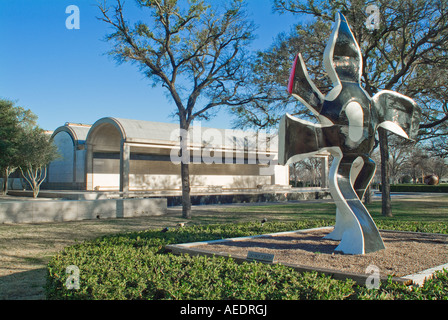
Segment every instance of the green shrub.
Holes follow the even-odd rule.
[[[374,289],[366,289],[366,287],[357,286],[356,298],[362,300],[448,300],[448,273],[447,269],[442,271],[437,271],[432,279],[426,281],[421,287],[415,286],[410,287],[390,281],[385,285],[376,290]]]
[[[407,231],[414,232],[429,233],[448,234],[448,224],[439,222],[428,222],[402,221],[392,219],[388,220],[382,220],[376,221],[376,224],[379,229],[386,230]]]
[[[448,184],[443,184],[432,186],[433,185],[417,184],[399,184],[395,185],[391,185],[390,188],[391,192],[415,192],[436,193],[448,193]],[[380,184],[379,189],[381,192],[381,186]]]
[[[158,300],[162,299],[189,300],[227,300],[231,299],[252,300],[344,299],[417,298],[428,298],[447,299],[447,274],[442,274],[425,288],[409,293],[408,289],[391,284],[377,291],[373,291],[356,287],[352,280],[340,281],[318,273],[299,273],[286,266],[246,262],[239,264],[233,260],[220,257],[194,257],[186,255],[178,256],[164,251],[165,244],[201,241],[311,228],[331,225],[332,221],[318,220],[307,220],[290,223],[269,222],[263,226],[259,223],[195,226],[170,230],[164,233],[157,231],[148,231],[104,237],[69,247],[52,258],[48,265],[46,291],[47,299],[85,299],[118,300],[141,299]],[[76,290],[68,290],[65,284],[67,279],[66,268],[72,264],[80,269],[80,288]],[[417,227],[428,232],[434,226],[421,224]]]

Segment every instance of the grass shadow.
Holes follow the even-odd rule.
[[[46,268],[40,268],[32,270],[16,273],[9,275],[0,277],[0,300],[45,300],[45,295],[44,288],[46,280],[45,276],[46,274]]]

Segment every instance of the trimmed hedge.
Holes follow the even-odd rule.
[[[369,290],[356,286],[353,280],[340,281],[314,272],[301,274],[285,266],[246,262],[238,264],[232,260],[219,257],[210,258],[172,255],[163,249],[166,244],[209,240],[319,227],[331,225],[333,221],[317,220],[309,220],[290,223],[267,222],[263,227],[259,223],[195,226],[170,230],[164,233],[157,231],[149,231],[104,237],[69,247],[52,258],[48,265],[47,274],[46,295],[47,299],[90,299],[113,300],[145,299],[152,300],[166,299],[183,300],[224,300],[235,299],[248,300],[359,299],[448,299],[448,273],[441,273],[424,287],[409,291],[406,287],[391,283],[378,290]],[[66,272],[66,268],[72,264],[80,269],[80,290],[68,290],[65,284],[69,276]],[[440,224],[411,224],[405,225],[395,225],[396,229],[409,228],[426,232],[438,230],[448,234],[448,226],[440,227]],[[395,227],[393,222],[386,227]],[[377,225],[382,229],[382,222]]]
[[[430,185],[420,184],[399,184],[397,185],[391,185],[391,192],[415,192],[436,193],[448,193],[448,184],[443,184],[434,186]],[[379,189],[381,192],[381,186],[380,184]]]

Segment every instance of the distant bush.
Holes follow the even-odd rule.
[[[52,258],[48,265],[46,291],[47,299],[85,299],[118,300],[141,299],[158,300],[163,299],[186,300],[225,300],[234,299],[249,300],[358,299],[420,298],[425,300],[433,295],[439,299],[447,299],[448,275],[443,273],[424,289],[411,292],[405,287],[392,283],[379,290],[369,290],[356,286],[353,280],[340,281],[318,273],[299,273],[292,269],[281,265],[269,265],[258,263],[237,263],[233,260],[220,257],[194,257],[186,255],[177,256],[165,251],[164,247],[168,244],[210,240],[327,226],[333,221],[319,220],[307,220],[289,223],[271,222],[263,226],[259,223],[195,226],[169,230],[164,233],[157,231],[149,231],[104,237],[69,247]],[[69,290],[66,286],[68,275],[65,269],[72,264],[80,269],[80,281],[78,290]],[[423,223],[418,226],[423,231],[430,231],[433,227],[426,228]]]

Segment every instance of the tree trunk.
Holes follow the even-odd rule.
[[[190,154],[188,150],[188,132],[189,126],[185,121],[181,121],[180,127],[181,127],[180,145],[181,167],[181,172],[182,194],[182,217],[185,219],[191,219],[191,199],[190,190],[191,192],[190,183],[189,165],[190,161]]]
[[[8,189],[8,169],[6,169],[8,168],[4,169],[2,173],[3,173],[3,178],[2,193],[3,195],[7,195]]]
[[[298,175],[296,165],[296,163],[292,165],[292,167],[294,171],[294,187],[297,188],[298,180]]]
[[[382,215],[386,217],[393,217],[392,212],[391,206],[390,185],[389,159],[388,142],[388,134],[386,130],[382,128],[378,129],[380,143],[381,165],[381,170],[382,192]]]
[[[40,187],[46,178],[47,171],[45,166],[42,170],[42,168],[26,168],[26,174],[20,166],[20,170],[24,179],[25,179],[33,192],[33,198],[37,198],[40,191]]]
[[[35,199],[37,198],[40,191],[40,187],[37,185],[36,184],[33,188],[33,198]]]
[[[366,204],[370,204],[372,203],[371,190],[371,186],[367,186],[369,187],[367,188],[364,196],[364,203]],[[361,200],[362,202],[362,199]]]
[[[3,173],[4,176],[3,177],[2,194],[5,195],[7,195],[8,191],[8,186],[9,176],[17,169],[14,167],[7,166],[2,173]]]
[[[182,191],[182,217],[186,219],[191,219],[191,205],[190,188],[189,169],[189,165],[187,162],[186,164],[182,163],[181,166]]]

